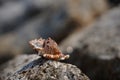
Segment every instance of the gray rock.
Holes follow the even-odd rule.
[[[19,56],[14,59],[13,60],[8,62],[0,67],[0,76],[1,74],[0,79],[3,80],[89,80],[89,78],[84,74],[75,66],[70,64],[58,62],[59,61],[46,60],[48,59],[40,58],[39,56],[35,55],[23,55]]]
[[[81,30],[79,31],[74,33],[61,43],[62,47],[61,47],[63,51],[66,51],[67,47],[75,48],[84,49],[85,53],[86,53],[91,56],[100,58],[101,59],[111,59],[116,57],[120,57],[120,31],[119,33],[120,29],[120,7],[113,9],[109,11],[105,14],[100,17],[100,19],[99,19],[93,24],[92,24],[84,29],[82,32]]]
[[[120,7],[116,8],[115,8],[107,12],[103,15],[96,21],[92,24],[81,31],[81,30],[72,34],[61,43],[61,50],[65,53],[71,52],[71,56],[69,60],[66,62],[68,62],[77,66],[85,73],[91,78],[89,79],[96,80],[119,80],[120,78]]]

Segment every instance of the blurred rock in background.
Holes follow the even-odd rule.
[[[116,7],[118,8],[112,8],[114,9],[110,10],[104,14],[97,20],[92,24],[87,27],[83,30],[82,31],[80,30],[74,33],[73,33],[61,43],[61,50],[67,53],[71,52],[71,56],[72,56],[67,62],[71,63],[72,64],[76,65],[84,71],[90,78],[90,79],[95,80],[119,80],[120,78],[120,7]]]

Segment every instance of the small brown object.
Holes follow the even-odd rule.
[[[64,60],[69,58],[69,55],[66,55],[62,54],[62,53],[59,49],[57,43],[53,40],[51,38],[45,39],[39,38],[41,39],[36,39],[29,41],[30,44],[33,48],[34,49],[38,52],[38,55],[42,56],[48,59],[59,60]]]

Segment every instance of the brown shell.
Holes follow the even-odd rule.
[[[50,59],[59,60],[63,60],[69,58],[69,55],[66,55],[62,54],[58,47],[57,43],[53,40],[50,38],[46,39],[46,40],[41,38],[39,39],[32,40],[29,42],[30,44],[33,48],[34,49],[38,52],[38,54],[46,58]]]

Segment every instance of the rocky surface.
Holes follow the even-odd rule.
[[[115,8],[107,12],[103,15],[96,21],[94,23],[87,27],[82,31],[81,30],[76,32],[72,34],[61,43],[61,47],[62,51],[67,52],[71,52],[71,56],[72,56],[68,61],[69,63],[77,65],[80,68],[88,75],[89,75],[90,79],[95,80],[119,80],[120,78],[120,58],[120,7],[116,8]]]
[[[89,78],[79,70],[76,66],[69,64],[63,63],[56,61],[49,60],[38,57],[40,56],[34,55],[21,55],[10,61],[0,67],[0,80],[89,80]]]

